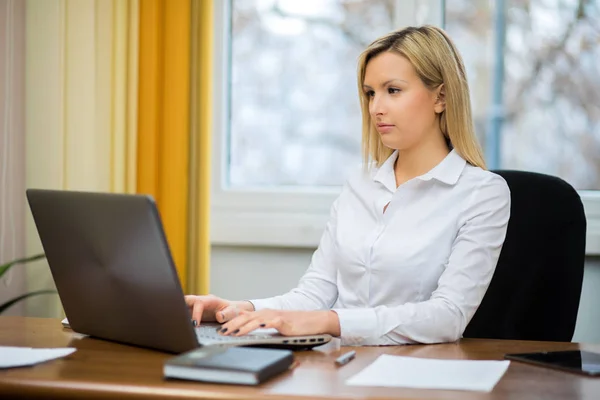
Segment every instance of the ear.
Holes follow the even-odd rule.
[[[446,106],[446,96],[445,85],[441,83],[435,91],[435,97],[434,110],[436,114],[440,114],[441,113],[445,110]]]

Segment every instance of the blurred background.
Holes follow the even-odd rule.
[[[232,299],[266,297],[290,290],[308,266],[327,220],[328,211],[346,176],[360,164],[360,118],[355,66],[360,52],[380,35],[408,25],[432,24],[444,27],[459,48],[467,70],[476,129],[490,169],[520,169],[560,176],[576,188],[582,197],[588,220],[585,277],[575,341],[600,342],[600,194],[600,0],[41,0],[0,0],[0,264],[43,252],[23,194],[28,187],[150,194],[156,198],[183,288],[188,293],[211,293]],[[33,290],[54,288],[46,260],[15,266],[0,278],[0,303]],[[15,304],[2,314],[62,318],[63,312],[58,295],[40,295]]]
[[[375,38],[396,28],[394,16],[407,2],[391,0],[315,1],[236,0],[232,11],[231,138],[229,181],[234,186],[270,185],[339,185],[349,164],[359,164],[360,116],[355,79],[357,55]],[[444,26],[462,53],[469,80],[476,129],[490,168],[523,169],[561,176],[577,189],[600,190],[600,2],[584,0],[453,0],[438,3],[442,7]]]

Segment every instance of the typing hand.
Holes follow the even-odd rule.
[[[186,295],[185,301],[190,310],[192,316],[192,320],[195,325],[199,325],[201,321],[215,321],[222,323],[229,321],[239,315],[243,310],[248,311],[254,310],[252,304],[248,302],[239,302],[226,300],[213,295],[204,295],[200,296],[194,295]]]
[[[253,312],[241,311],[240,315],[234,318],[222,326],[220,333],[224,335],[228,335],[239,336],[244,335],[256,329],[269,328],[273,328],[283,335],[288,336],[309,335],[327,333],[337,336],[340,334],[339,319],[336,313],[332,311],[290,311],[265,309]]]

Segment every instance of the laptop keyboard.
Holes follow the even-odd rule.
[[[196,334],[199,342],[206,340],[214,341],[215,340],[223,342],[229,342],[242,341],[255,340],[259,341],[265,339],[273,338],[273,334],[267,334],[261,333],[254,331],[247,335],[241,336],[228,336],[220,335],[218,332],[219,327],[211,326],[201,326],[196,328]]]

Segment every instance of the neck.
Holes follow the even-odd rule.
[[[412,148],[398,151],[398,157],[395,163],[394,168],[397,186],[411,179],[424,174],[431,170],[437,165],[448,155],[450,151],[442,134],[440,133],[435,135],[429,135],[433,139],[422,143]]]

